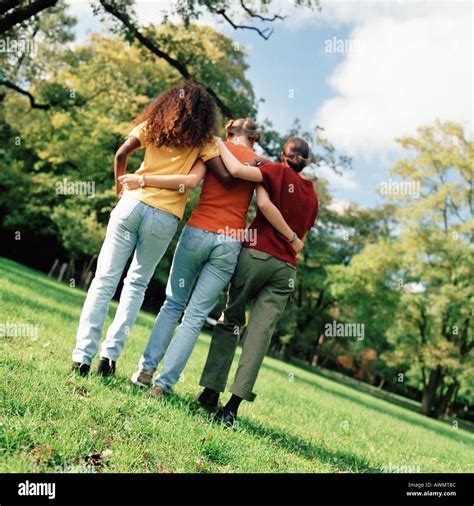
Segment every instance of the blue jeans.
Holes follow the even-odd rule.
[[[72,355],[73,361],[90,364],[98,350],[110,301],[114,294],[128,260],[134,251],[133,258],[125,280],[118,307],[113,321],[108,330],[106,338],[101,349],[101,356],[116,361],[120,355],[127,337],[141,307],[146,289],[158,263],[161,259],[177,229],[179,218],[166,212],[150,206],[125,194],[111,213],[105,240],[98,258],[96,273],[88,292],[82,311],[76,338],[76,346]]]
[[[219,294],[229,282],[235,269],[242,244],[234,239],[197,228],[185,226],[182,233],[175,252],[166,291],[167,297],[157,317],[146,348],[139,364],[140,369],[153,373],[164,356],[164,367],[154,382],[168,390],[177,382],[190,356],[202,327],[206,318],[217,302]],[[184,317],[171,343],[173,333],[184,311]]]

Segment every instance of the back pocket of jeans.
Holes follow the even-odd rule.
[[[206,235],[206,232],[198,228],[185,226],[182,232],[180,240],[182,247],[187,250],[195,252],[199,248],[203,241]]]
[[[167,213],[158,209],[153,209],[153,219],[152,223],[151,230],[152,235],[160,237],[164,236],[168,237],[173,235],[176,231],[179,221],[177,217],[169,213]]]
[[[229,242],[224,242],[216,246],[212,254],[212,260],[213,264],[221,268],[226,271],[234,272],[239,256],[242,247],[242,243],[235,241],[227,241]]]

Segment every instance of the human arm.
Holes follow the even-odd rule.
[[[206,169],[213,173],[219,181],[221,183],[228,188],[233,186],[235,179],[229,172],[226,168],[221,157],[217,156],[205,162]]]
[[[268,163],[274,163],[273,161],[266,157],[260,155],[256,155],[256,157],[250,162],[249,163],[250,166],[257,166],[262,165]]]
[[[168,189],[176,189],[183,193],[187,190],[194,188],[200,183],[204,176],[206,171],[206,167],[204,163],[201,159],[197,159],[188,175],[179,175],[175,174],[171,175],[143,175],[145,186],[156,187]],[[125,191],[134,189],[139,187],[140,175],[138,174],[125,174],[125,175],[118,177]]]
[[[206,168],[213,173],[220,182],[225,186],[229,188],[235,184],[235,178],[227,169],[221,157],[219,156],[211,159],[205,162]],[[265,163],[271,163],[271,161],[267,158],[259,156],[256,156],[253,160],[249,162],[249,165],[254,167]]]
[[[135,136],[131,135],[119,148],[116,153],[114,159],[114,173],[116,190],[116,194],[120,195],[122,191],[122,184],[119,178],[124,175],[126,171],[128,161],[128,157],[134,152],[138,150],[142,147],[139,139]]]
[[[262,182],[263,180],[262,174],[258,168],[243,164],[232,154],[220,137],[215,137],[215,140],[218,147],[223,162],[226,168],[232,176],[255,182]]]
[[[258,184],[256,189],[257,195],[257,205],[260,210],[269,223],[282,235],[290,242],[295,252],[299,252],[304,247],[304,242],[298,238],[296,234],[287,223],[280,211],[271,201],[268,193],[262,184]]]

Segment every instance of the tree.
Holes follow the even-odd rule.
[[[39,243],[47,241],[50,249],[60,256],[66,251],[70,260],[76,264],[80,272],[89,268],[99,250],[109,214],[116,201],[113,186],[113,155],[131,129],[131,121],[157,94],[181,81],[181,76],[163,61],[149,58],[138,43],[126,44],[120,37],[92,35],[90,41],[83,45],[56,47],[52,54],[48,42],[38,31],[35,57],[22,72],[30,76],[30,90],[40,103],[48,103],[48,109],[31,109],[29,102],[18,93],[9,93],[3,99],[0,120],[2,128],[2,145],[0,157],[9,170],[0,183],[0,204],[2,225],[9,231],[21,230],[24,237],[36,237]],[[195,59],[188,64],[197,74],[207,72],[206,61],[214,61],[214,70],[208,81],[218,86],[223,97],[244,116],[254,115],[254,95],[251,85],[245,78],[246,63],[244,51],[236,51],[228,38],[208,27],[193,26],[185,33],[175,34],[176,28],[167,23],[158,29],[155,37],[165,42],[171,37],[178,41],[183,55],[194,54]],[[156,277],[164,284],[166,280],[168,257],[161,265]],[[130,170],[137,169],[143,154],[139,153],[130,158]],[[80,187],[91,188],[85,195]],[[38,70],[48,68],[47,74]]]
[[[381,357],[389,367],[394,368],[414,387],[421,390],[421,411],[428,416],[441,416],[447,412],[460,390],[472,394],[473,336],[472,308],[473,304],[473,287],[471,242],[474,220],[472,200],[473,165],[473,143],[466,140],[462,128],[458,124],[437,122],[434,126],[418,129],[417,137],[408,137],[398,140],[403,147],[414,151],[416,156],[398,161],[390,172],[399,179],[385,183],[386,193],[396,203],[397,236],[388,242],[382,240],[363,249],[346,268],[337,268],[333,280],[333,292],[337,297],[343,315],[349,318],[355,307],[368,326],[380,321],[372,336],[386,341],[390,347]],[[385,313],[374,314],[365,307],[372,294],[381,301],[390,301]],[[374,270],[373,266],[378,260],[380,268]],[[385,266],[380,263],[380,258],[384,259]]]
[[[36,16],[41,12],[55,6],[58,2],[58,0],[36,0],[26,3],[20,0],[6,0],[0,7],[0,13],[3,16],[0,20],[0,34],[7,32],[17,25],[21,24],[30,19]]]
[[[181,50],[181,46],[174,37],[175,32],[169,33],[165,39],[156,37],[156,29],[152,26],[142,29],[136,20],[134,0],[100,0],[93,3],[93,12],[98,15],[105,13],[109,15],[116,21],[115,29],[122,34],[129,43],[135,40],[156,57],[165,61],[185,79],[194,79],[201,83],[214,98],[222,113],[228,118],[240,116],[238,110],[227,104],[225,100],[225,93],[209,84],[208,79],[212,72],[203,75],[201,79],[186,62],[194,54]],[[234,23],[230,16],[237,10],[239,16],[243,15],[252,22],[257,20],[261,23],[271,23],[285,18],[276,14],[271,17],[265,17],[272,0],[260,0],[261,13],[250,7],[242,0],[236,10],[234,0],[176,0],[164,17],[166,25],[170,14],[176,13],[182,18],[186,29],[193,28],[191,21],[197,18],[206,10],[226,20],[235,29],[251,29],[267,40],[274,30],[266,28],[261,29],[252,25]],[[65,0],[36,0],[25,6],[21,1],[9,0],[0,7],[0,14],[5,15],[0,22],[0,32],[17,39],[24,31],[29,34],[32,41],[41,27],[42,21],[39,14],[49,20],[60,17],[68,29],[73,20],[65,14]],[[18,79],[7,79],[2,72],[0,78],[0,85],[28,97],[32,108],[47,110],[50,104],[39,104],[32,93],[19,85]],[[319,0],[295,0],[295,7],[303,5],[312,8],[319,8]],[[206,67],[214,68],[212,63],[207,60]]]

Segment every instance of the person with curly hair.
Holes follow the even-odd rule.
[[[135,120],[135,126],[116,153],[114,167],[117,195],[122,193],[121,177],[125,174],[129,154],[145,148],[144,160],[136,173],[139,180],[138,187],[125,193],[111,213],[104,242],[99,255],[95,276],[90,286],[82,311],[76,337],[76,345],[72,353],[73,370],[84,376],[88,373],[93,359],[98,351],[109,303],[115,292],[129,258],[134,254],[124,283],[116,313],[101,349],[97,373],[106,376],[115,373],[115,364],[122,351],[126,339],[141,307],[146,289],[157,265],[166,251],[183,215],[187,198],[187,190],[181,191],[173,184],[162,187],[145,186],[145,178],[153,175],[174,174],[192,181],[196,179],[190,172],[193,167],[199,172],[204,162],[208,163],[220,155],[213,140],[217,122],[217,110],[213,99],[204,87],[191,80],[166,91],[156,98]]]
[[[167,297],[158,315],[136,372],[131,379],[133,383],[145,388],[151,386],[154,373],[162,359],[164,364],[160,373],[155,379],[150,394],[156,398],[163,398],[178,380],[190,356],[206,318],[217,302],[219,295],[231,279],[246,233],[246,217],[255,186],[252,182],[232,178],[226,171],[228,178],[223,180],[216,176],[219,172],[210,172],[205,175],[199,202],[182,232],[174,255],[166,291]],[[257,126],[251,118],[242,118],[235,120],[230,120],[225,127],[228,147],[241,162],[252,164],[268,160],[257,156],[252,149],[260,137]],[[269,222],[281,230],[283,218],[280,212],[270,201],[267,194],[266,205],[263,211]],[[188,184],[177,176],[150,176],[146,178],[146,185]],[[121,178],[125,188],[136,188],[137,176],[127,174]],[[222,171],[226,170],[220,158],[213,158],[212,164],[221,166]],[[266,190],[262,187],[257,189],[260,204],[264,199],[262,194]],[[293,233],[284,222],[285,231],[290,239]],[[294,241],[295,247],[302,247],[302,243]],[[198,178],[204,177],[205,166],[203,172],[199,173]],[[181,316],[183,320],[176,331]]]

